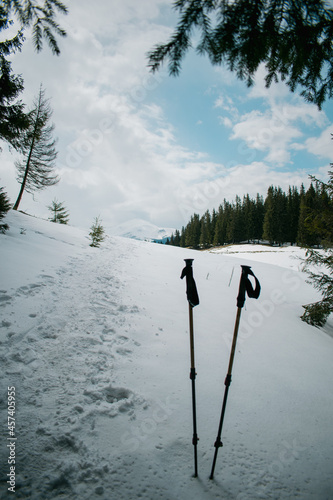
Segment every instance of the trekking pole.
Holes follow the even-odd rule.
[[[186,275],[186,292],[189,305],[189,318],[190,340],[190,349],[191,363],[190,378],[192,382],[192,403],[193,425],[193,436],[192,443],[194,446],[194,477],[198,477],[197,454],[197,443],[199,439],[197,435],[196,406],[195,383],[196,372],[195,371],[194,345],[193,322],[193,307],[199,304],[199,300],[193,274],[192,263],[194,259],[185,259],[186,267],[182,270],[181,279],[183,279]]]
[[[239,326],[242,307],[244,306],[246,292],[250,298],[258,298],[260,293],[260,283],[249,266],[242,266],[242,272],[240,280],[238,296],[237,297],[237,312],[234,329],[232,345],[229,361],[228,371],[225,380],[225,389],[219,426],[216,440],[214,444],[215,450],[213,462],[210,477],[210,479],[213,479],[217,456],[219,448],[223,446],[221,439],[222,429],[228,393],[231,382],[232,369],[236,345]],[[254,277],[256,285],[254,290],[248,276],[251,275]]]

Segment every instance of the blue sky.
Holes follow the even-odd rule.
[[[152,76],[148,71],[146,54],[156,44],[167,41],[178,19],[169,0],[109,0],[73,0],[68,2],[69,16],[59,16],[59,22],[68,32],[67,38],[61,41],[61,55],[55,58],[46,46],[41,54],[36,54],[28,37],[22,52],[13,57],[13,70],[22,75],[25,81],[24,102],[30,106],[42,82],[51,103],[59,153],[56,169],[62,180],[57,186],[31,196],[25,192],[20,208],[38,216],[48,217],[47,205],[55,198],[64,203],[70,212],[70,224],[87,228],[98,214],[107,228],[140,217],[159,226],[181,228],[194,212],[201,214],[208,209],[217,208],[224,198],[230,201],[247,193],[254,197],[258,192],[264,196],[270,184],[279,185],[287,191],[289,185],[308,184],[308,174],[314,174],[325,180],[332,156],[332,102],[325,104],[321,112],[280,83],[267,90],[263,83],[263,68],[259,69],[254,87],[249,88],[225,67],[213,67],[207,59],[189,51],[179,77],[169,77],[166,67]],[[19,191],[14,164],[15,156],[4,145],[0,167],[0,181],[14,202]]]

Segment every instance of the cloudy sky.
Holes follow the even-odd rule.
[[[53,199],[64,202],[70,213],[70,224],[88,229],[96,216],[100,216],[106,228],[140,217],[162,227],[181,228],[194,212],[201,214],[207,209],[217,208],[224,198],[231,201],[238,195],[265,195],[270,185],[279,185],[286,191],[289,185],[308,185],[308,174],[314,174],[325,180],[333,157],[332,127],[333,103],[325,104],[322,111],[293,94],[282,83],[266,89],[263,83],[263,72],[259,70],[254,87],[248,88],[224,67],[212,67],[208,61],[192,52],[185,59],[180,76],[176,78],[168,76],[166,68],[152,76],[147,67],[147,52],[157,44],[167,41],[177,21],[171,0],[63,0],[70,10],[67,16],[59,15],[59,21],[69,35],[60,41],[61,56],[53,56],[46,44],[42,53],[36,54],[28,36],[22,51],[13,57],[13,70],[24,77],[25,89],[22,99],[29,109],[42,83],[51,102],[58,152],[57,171],[62,181],[56,186],[32,195],[24,193],[20,209],[46,218],[50,215],[47,208]],[[16,156],[2,144],[0,168],[0,185],[5,186],[13,204],[19,191],[14,164]]]

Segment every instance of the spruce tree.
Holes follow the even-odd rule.
[[[58,55],[60,52],[56,37],[66,35],[65,31],[57,24],[56,19],[57,11],[67,14],[67,7],[59,0],[46,0],[42,1],[30,0],[3,0],[0,6],[0,31],[1,35],[0,48],[0,138],[19,151],[21,147],[21,135],[29,125],[22,101],[18,99],[24,88],[21,75],[13,75],[11,67],[11,61],[12,55],[21,50],[25,37],[25,31],[32,26],[32,40],[37,51],[42,50],[43,39],[47,40],[52,52]]]
[[[324,101],[333,96],[333,49],[332,45],[333,13],[329,2],[309,0],[229,0],[218,1],[208,0],[176,0],[174,5],[179,14],[179,19],[175,30],[167,43],[155,47],[148,55],[150,68],[154,71],[158,70],[164,61],[169,61],[169,73],[178,76],[184,56],[192,46],[192,38],[197,41],[196,51],[201,55],[207,55],[214,66],[224,64],[241,79],[252,85],[256,71],[261,65],[266,72],[265,81],[267,87],[280,80],[286,83],[293,93],[296,89],[308,101],[316,103],[320,109]]]
[[[210,247],[211,243],[211,219],[210,212],[207,210],[201,219],[200,242],[200,247],[202,248],[206,248]]]
[[[311,246],[318,245],[320,241],[320,237],[317,233],[315,229],[314,222],[315,215],[318,208],[318,204],[316,190],[313,185],[313,183],[311,183],[307,191],[301,196],[300,207],[299,221],[298,228],[298,241],[301,246]]]
[[[49,218],[50,221],[55,223],[64,224],[68,224],[69,218],[69,214],[65,207],[64,208],[63,202],[59,202],[55,199],[54,198],[51,205],[47,207],[51,212],[53,216]]]
[[[255,239],[255,201],[251,200],[248,194],[243,197],[243,201],[242,208],[244,224],[242,239],[249,241]]]
[[[93,224],[90,229],[91,229],[89,235],[91,239],[90,247],[99,247],[102,242],[104,241],[105,237],[105,232],[104,228],[101,224],[100,218],[96,217]]]
[[[223,205],[222,204],[219,206],[215,228],[213,243],[214,246],[220,246],[224,245],[225,241],[225,221]]]
[[[180,238],[180,246],[184,248],[185,248],[186,244],[185,229],[185,228],[186,227],[182,226]]]
[[[176,246],[180,246],[180,239],[181,239],[179,230],[176,230],[175,233],[173,241],[173,245]]]
[[[3,187],[0,187],[0,221],[2,220],[10,209],[11,207],[10,201],[8,197],[6,192],[5,192]],[[4,224],[0,223],[0,233],[5,233],[5,231],[9,229],[9,225],[6,223]]]
[[[327,248],[323,253],[313,249],[308,249],[306,255],[304,271],[307,273],[309,277],[308,282],[312,284],[322,295],[322,299],[316,302],[302,306],[306,310],[301,317],[302,320],[314,326],[323,326],[326,322],[328,317],[333,311],[333,248]],[[324,270],[318,272],[311,271],[309,267],[307,267],[313,265]]]
[[[38,97],[34,102],[34,106],[29,115],[29,127],[24,135],[21,148],[23,155],[23,160],[14,162],[18,172],[17,180],[21,183],[20,191],[13,209],[17,210],[25,190],[31,193],[37,190],[41,190],[58,183],[60,179],[54,172],[55,162],[57,156],[57,152],[55,147],[56,141],[53,137],[54,125],[49,123],[52,116],[52,111],[49,102],[45,97],[45,92],[41,85]]]
[[[312,180],[319,184],[325,192],[325,203],[321,210],[313,209],[310,213],[317,234],[321,234],[321,243],[324,247],[321,251],[308,248],[306,255],[304,271],[308,274],[310,283],[321,293],[322,299],[314,303],[308,304],[303,306],[305,311],[301,318],[308,323],[317,326],[323,326],[329,316],[333,311],[333,171],[329,171],[329,182],[325,183],[312,177]],[[313,266],[316,268],[322,270],[313,271]]]
[[[254,238],[259,242],[262,236],[263,232],[263,226],[265,213],[264,202],[263,197],[258,193],[256,197],[255,206],[254,227]]]
[[[200,218],[199,214],[194,214],[191,218],[189,223],[188,223],[186,227],[185,238],[185,243],[186,247],[197,248],[199,248],[200,243],[201,225]]]
[[[263,236],[262,234],[263,239],[268,240],[272,245],[275,239],[274,214],[274,190],[273,186],[269,186],[268,190],[264,205],[265,209],[265,213],[263,225]]]
[[[296,243],[297,239],[298,227],[300,207],[300,196],[296,187],[293,186],[292,188],[289,186],[287,201],[287,224],[286,237],[287,241],[292,244]]]

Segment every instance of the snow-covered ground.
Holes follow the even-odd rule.
[[[2,373],[0,389],[1,450],[0,459],[0,498],[54,499],[153,500],[239,500],[270,499],[331,500],[333,496],[333,355],[332,320],[322,329],[311,327],[300,320],[303,304],[316,300],[317,294],[300,271],[300,262],[291,257],[304,254],[302,250],[291,247],[264,253],[258,247],[242,246],[230,254],[193,251],[109,236],[99,249],[89,247],[88,233],[69,226],[61,226],[11,211],[6,218],[11,230],[0,236],[0,354]],[[214,479],[209,479],[218,427],[235,318],[241,264],[250,265],[261,282],[262,292],[258,300],[247,298],[242,314],[222,437],[224,446],[219,450]],[[194,258],[193,268],[201,303],[194,310],[199,477],[193,478],[192,415],[188,313],[184,282],[179,279],[185,258]],[[8,387],[15,393],[15,429],[12,437],[8,428]],[[10,466],[15,468],[15,496],[9,490]]]

